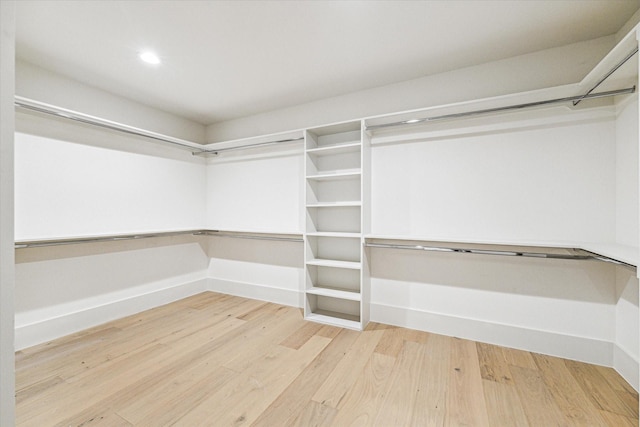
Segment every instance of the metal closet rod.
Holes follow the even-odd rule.
[[[278,241],[296,242],[301,243],[305,241],[302,238],[294,237],[282,237],[266,235],[258,234],[238,234],[231,232],[224,232],[207,230],[203,230],[192,234],[197,235],[202,235],[218,237],[236,238],[243,239],[259,240]]]
[[[232,151],[265,146],[278,144],[283,143],[299,141],[304,139],[304,137],[298,137],[296,138],[282,139],[280,140],[264,142],[244,145],[224,148],[218,149],[207,149],[203,151],[199,152],[194,152],[193,155],[217,155],[222,152]]]
[[[564,103],[579,100],[602,98],[607,97],[624,94],[630,94],[635,92],[636,87],[634,87],[610,91],[553,99],[493,108],[470,111],[422,118],[405,120],[401,121],[366,126],[366,130],[373,130],[427,122],[431,122],[450,119],[481,115],[485,114],[530,108],[540,106]]]
[[[495,250],[463,248],[457,248],[437,246],[416,245],[388,244],[367,242],[363,245],[367,247],[425,251],[459,253],[486,255],[505,256],[512,256],[534,258],[556,259],[575,260],[594,260],[606,262],[633,268],[637,268],[636,266],[611,258],[592,253],[581,255],[560,254],[517,251]],[[566,249],[578,250],[584,252],[589,252],[582,249],[576,248],[563,248]]]
[[[232,232],[221,232],[214,230],[188,230],[184,231],[151,233],[145,233],[122,235],[110,235],[82,238],[84,237],[63,239],[57,239],[37,241],[21,241],[15,242],[14,247],[16,249],[56,246],[90,243],[112,242],[116,241],[137,240],[152,238],[178,236],[184,235],[207,236],[215,236],[259,240],[287,241],[298,242],[303,242],[302,238],[282,237],[278,237],[259,234],[235,234]]]
[[[162,142],[185,149],[191,150],[194,153],[207,150],[195,147],[196,143],[175,138],[119,123],[101,119],[92,116],[58,107],[54,107],[43,103],[19,96],[15,96],[14,105],[20,108],[58,117],[67,119],[78,122],[104,128],[131,135],[139,136]]]
[[[231,151],[303,140],[303,137],[285,139],[218,149],[210,149],[197,147],[199,144],[189,141],[179,139],[123,124],[98,118],[71,110],[52,106],[19,96],[15,96],[14,105],[20,108],[58,117],[115,131],[135,136],[139,136],[166,143],[184,149],[191,151],[193,155],[216,155],[222,152]]]

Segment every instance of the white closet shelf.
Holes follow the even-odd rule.
[[[360,233],[352,232],[310,232],[305,234],[310,237],[327,237],[348,238],[360,238],[361,234]]]
[[[309,204],[306,205],[307,208],[315,208],[336,207],[361,207],[363,202],[357,201],[341,201],[339,202],[321,202]]]
[[[349,179],[355,179],[360,177],[361,173],[360,169],[356,169],[352,170],[348,170],[332,172],[325,172],[321,174],[306,176],[307,180],[324,181],[334,180]]]
[[[330,287],[316,287],[318,286],[307,289],[306,293],[310,294],[342,299],[354,301],[361,301],[361,296],[359,292],[342,290]]]
[[[320,323],[348,329],[358,330],[362,329],[358,316],[324,310],[316,310],[316,311],[307,315],[306,320],[314,321]]]
[[[597,242],[555,241],[521,240],[506,240],[443,238],[442,236],[434,237],[425,236],[419,237],[384,235],[375,235],[372,234],[364,236],[367,243],[384,241],[411,242],[428,242],[440,245],[454,244],[459,245],[481,245],[496,246],[542,248],[571,251],[587,251],[615,261],[637,267],[640,260],[640,250],[638,247],[614,243]]]
[[[361,142],[352,142],[354,143],[339,144],[324,146],[316,148],[307,149],[307,153],[316,156],[320,156],[341,154],[354,152],[358,152],[361,147]]]
[[[617,260],[637,267],[640,260],[640,248],[632,246],[614,243],[592,243],[582,243],[578,248],[603,256]]]
[[[357,270],[361,269],[361,262],[347,261],[334,260],[326,259],[314,259],[306,261],[306,265],[310,265],[326,267],[331,267],[349,269]]]

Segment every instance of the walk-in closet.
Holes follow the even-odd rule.
[[[2,2],[2,280],[2,425],[337,425],[637,425],[640,378],[639,240],[640,224],[639,5],[638,1],[584,2],[354,2],[191,2],[191,13],[177,2],[146,2],[150,15],[145,19],[141,2]],[[68,49],[83,52],[88,42],[105,33],[97,17],[107,25],[125,25],[104,47],[113,56],[122,42],[145,43],[164,25],[166,40],[155,40],[161,65],[142,65],[117,58],[102,73],[58,45],[82,29]],[[439,27],[451,55],[425,47],[442,68],[401,47],[400,51],[427,72],[384,81],[394,67],[362,46],[392,52],[390,34],[413,38],[420,50],[420,21]],[[230,113],[212,96],[210,109],[202,96],[177,100],[174,92],[204,75],[193,49],[175,54],[192,22],[193,43],[238,64],[211,71],[213,78],[199,83],[203,92],[218,90]],[[491,15],[505,27],[505,37],[539,37],[541,45],[522,52],[471,18]],[[473,32],[441,28],[426,12],[447,21],[454,12],[484,40],[474,53]],[[564,28],[550,14],[576,18],[575,29],[602,20],[591,32]],[[273,43],[283,36],[291,43],[262,52],[262,37]],[[277,86],[278,70],[292,71],[287,91]],[[314,67],[292,53],[316,48]],[[107,90],[119,81],[117,68],[132,78],[120,91]],[[346,74],[371,59],[371,76]],[[260,74],[265,91],[254,94],[258,82],[234,80]],[[234,39],[225,49],[204,30]],[[234,85],[238,101],[225,98],[224,85]],[[347,21],[343,50],[337,34]],[[162,66],[177,80],[163,82]],[[510,13],[521,30],[506,25]],[[342,76],[330,67],[340,58]],[[317,39],[295,31],[319,31]],[[336,50],[336,58],[323,56],[329,48]]]

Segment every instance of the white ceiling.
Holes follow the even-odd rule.
[[[108,91],[204,124],[209,124],[473,65],[609,35],[616,33],[640,6],[640,0],[434,1],[48,1],[19,1],[17,7],[17,56],[21,59]],[[141,63],[136,55],[143,49],[153,49],[161,56],[163,64],[155,68]]]

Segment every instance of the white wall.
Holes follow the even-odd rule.
[[[14,324],[14,289],[13,208],[13,165],[14,133],[14,84],[15,32],[15,1],[1,1],[0,6],[0,133],[0,426],[9,427],[15,425]]]
[[[615,36],[611,36],[470,67],[353,93],[239,119],[211,124],[206,129],[206,142],[216,142],[295,129],[316,127],[330,123],[357,120],[361,118],[464,101],[558,86],[578,82],[605,56],[615,43]]]
[[[202,292],[207,288],[206,271],[209,259],[207,255],[206,240],[202,237],[184,236],[148,239],[23,249],[16,250],[16,285],[15,300],[16,322],[16,348],[21,349],[99,324]]]
[[[640,193],[639,186],[638,160],[640,156],[639,151],[638,119],[639,115],[638,108],[638,93],[622,98],[618,103],[618,111],[616,121],[616,235],[616,243],[638,247],[638,238],[640,234],[639,223],[640,214],[638,208],[640,204],[639,197]]]
[[[534,351],[610,365],[615,321],[615,268],[603,263],[577,261],[545,260],[478,255],[428,253],[417,251],[386,249],[371,249],[371,320]]]
[[[223,153],[209,160],[207,165],[206,208],[206,223],[208,229],[219,230],[248,231],[274,233],[302,233],[303,227],[302,219],[304,179],[303,146],[301,141],[275,146]]]
[[[203,125],[144,105],[143,100],[133,100],[124,98],[84,84],[49,70],[44,69],[19,59],[16,63],[16,95],[106,119],[198,143],[204,143],[205,129]]]
[[[639,386],[639,377],[640,371],[638,365],[640,361],[640,325],[639,292],[640,284],[633,270],[623,267],[617,267],[616,272],[615,340],[613,367],[621,373],[637,390]]]
[[[303,231],[304,179],[304,162],[302,141],[275,146],[223,153],[209,160],[207,166],[207,229],[219,230],[244,231],[278,234],[287,233],[301,235]],[[302,307],[303,261],[303,243],[211,237],[209,253],[211,258],[208,270],[209,289],[216,291],[294,306]]]
[[[615,195],[616,173],[615,118],[612,107],[604,107],[572,113],[562,108],[506,114],[496,117],[461,120],[372,136],[372,159],[371,234],[401,236],[445,241],[552,242],[613,241],[615,233]]]
[[[201,229],[205,227],[206,161],[186,151],[160,145],[138,138],[58,119],[22,113],[18,115],[15,151],[15,220],[16,240],[23,240]],[[128,241],[23,249],[17,250],[16,279],[16,347],[20,349],[206,290],[208,258],[202,237],[181,236]]]
[[[16,133],[15,172],[15,184],[16,240],[24,240],[76,236],[119,234],[204,228],[205,222],[205,161],[187,152],[154,145],[140,139],[124,137],[114,133],[32,116],[21,116],[17,130],[25,132],[40,131],[39,127],[53,128],[53,138],[25,133]],[[119,149],[118,145],[127,146],[126,150]]]
[[[208,272],[210,290],[298,307],[302,307],[304,279],[303,258],[303,243],[291,242],[241,239],[220,237],[211,237],[209,249],[210,262]]]
[[[525,242],[555,245],[594,241],[637,246],[638,224],[638,175],[637,96],[574,111],[560,107],[381,131],[372,135],[371,234],[430,240],[478,242]],[[546,260],[379,249],[371,249],[371,320],[581,360],[615,367],[634,387],[638,388],[638,280],[630,269],[597,262]]]

